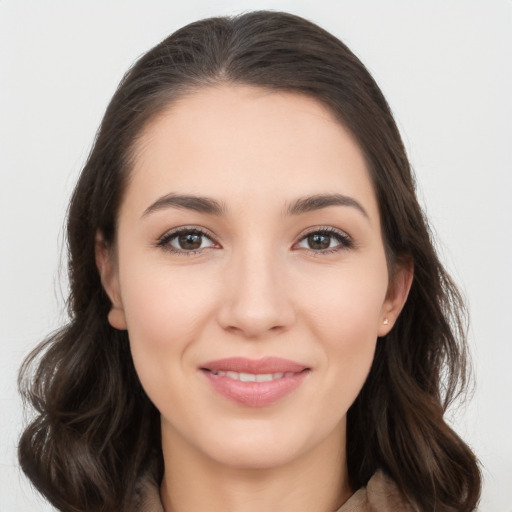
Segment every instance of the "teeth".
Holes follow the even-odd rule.
[[[271,374],[257,374],[256,377],[256,381],[259,382],[263,382],[272,381],[273,379],[273,375]]]
[[[254,374],[241,372],[227,371],[213,371],[212,373],[219,376],[224,376],[234,380],[238,380],[242,382],[266,382],[278,379],[285,377],[291,377],[296,374],[293,372],[279,372],[271,374]]]

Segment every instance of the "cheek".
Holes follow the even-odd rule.
[[[212,314],[215,285],[205,286],[204,277],[193,272],[166,271],[160,267],[139,267],[127,264],[121,274],[123,307],[125,311],[132,355],[139,377],[149,395],[166,385],[172,377],[173,369],[178,370],[186,358],[189,348],[197,337],[205,322]]]
[[[362,342],[369,338],[373,341],[377,336],[377,330],[379,326],[381,311],[387,292],[387,268],[378,261],[371,264],[348,265],[325,276],[317,276],[309,282],[304,284],[302,293],[303,297],[302,302],[307,305],[313,325],[336,343],[357,343],[358,338]],[[315,292],[311,293],[314,288]]]
[[[120,276],[121,282],[125,284],[122,289],[123,305],[127,319],[129,332],[145,343],[165,346],[172,345],[172,340],[181,340],[186,339],[192,334],[207,312],[211,308],[215,285],[208,282],[202,272],[181,272],[177,269],[146,266],[141,268],[133,266],[127,266],[125,273],[127,277]]]
[[[327,369],[326,377],[330,391],[328,399],[332,403],[339,403],[339,410],[346,411],[357,396],[367,376],[373,360],[381,318],[381,310],[387,291],[387,272],[377,265],[374,271],[356,272],[352,266],[351,272],[342,272],[333,278],[324,292],[308,295],[310,316],[304,315],[310,322],[309,327],[316,339],[321,340],[323,346],[324,364]]]

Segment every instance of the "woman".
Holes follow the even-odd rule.
[[[437,258],[415,192],[411,172],[400,137],[385,99],[364,66],[339,40],[306,20],[285,13],[255,12],[232,18],[212,18],[186,26],[145,54],[126,75],[108,107],[93,148],[71,199],[68,222],[71,321],[26,361],[21,376],[38,357],[35,378],[23,380],[23,392],[39,414],[20,439],[19,455],[22,467],[34,484],[59,510],[179,510],[468,511],[475,510],[480,491],[480,475],[474,454],[443,420],[444,410],[465,384],[464,308],[459,294]]]

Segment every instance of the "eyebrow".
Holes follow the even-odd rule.
[[[333,206],[339,206],[352,207],[356,209],[369,219],[369,215],[362,205],[358,201],[351,197],[336,193],[334,194],[319,194],[300,198],[293,203],[287,208],[286,213],[289,215],[297,215]]]
[[[187,209],[210,215],[221,216],[226,214],[227,209],[226,205],[212,198],[202,196],[188,195],[183,195],[171,193],[158,199],[145,210],[142,216],[146,216],[151,213],[168,208]],[[285,210],[285,214],[289,216],[294,216],[334,206],[353,207],[363,214],[366,218],[369,218],[368,213],[358,201],[351,197],[336,193],[334,194],[318,194],[299,198],[291,204]]]
[[[227,209],[223,203],[211,198],[192,195],[182,195],[171,193],[158,199],[145,210],[143,214],[143,217],[151,213],[164,209],[170,208],[187,209],[196,211],[202,213],[219,216],[226,214]]]

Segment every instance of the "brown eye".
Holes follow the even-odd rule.
[[[190,255],[199,252],[203,249],[215,246],[215,244],[210,237],[200,230],[196,229],[182,229],[167,234],[160,239],[157,245],[171,252],[176,253],[186,254]]]
[[[349,248],[353,247],[353,243],[350,237],[343,232],[330,228],[328,229],[324,229],[309,233],[300,240],[297,247],[320,253],[324,252],[327,253]]]
[[[202,235],[194,233],[188,233],[186,234],[182,234],[177,237],[177,241],[180,249],[187,250],[195,250],[200,248],[202,243]]]
[[[315,233],[315,234],[308,235],[307,239],[309,248],[317,250],[321,250],[326,249],[330,247],[331,239],[329,235]]]

